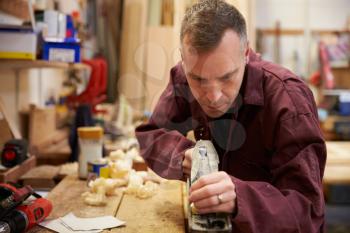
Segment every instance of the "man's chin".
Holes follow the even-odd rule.
[[[208,116],[212,118],[218,118],[222,116],[222,114],[223,116],[225,112],[219,110],[203,109],[207,116]]]

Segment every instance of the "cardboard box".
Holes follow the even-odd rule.
[[[7,29],[5,30],[0,30],[0,59],[24,59],[35,60],[36,56],[37,41],[37,37],[35,33],[31,30],[11,29]]]

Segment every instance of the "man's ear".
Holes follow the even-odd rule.
[[[181,65],[184,70],[184,61],[182,48],[179,48],[180,53],[181,57]]]
[[[249,55],[250,51],[249,46],[249,41],[247,41],[245,50],[244,54],[245,58],[245,63],[248,64],[249,62]]]

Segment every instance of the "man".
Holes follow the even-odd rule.
[[[235,8],[221,0],[203,0],[186,11],[180,34],[182,61],[171,70],[170,82],[160,98],[149,122],[137,128],[136,133],[141,149],[141,153],[149,166],[161,176],[172,179],[184,179],[189,176],[191,167],[191,154],[194,143],[184,136],[193,129],[196,139],[208,139],[212,141],[220,157],[219,171],[202,177],[191,186],[189,199],[200,213],[225,212],[232,215],[233,232],[285,233],[290,232],[323,232],[324,220],[324,203],[322,189],[322,180],[326,157],[325,144],[319,126],[316,109],[312,94],[306,85],[291,72],[277,65],[262,60],[248,46],[245,21],[241,14]]]

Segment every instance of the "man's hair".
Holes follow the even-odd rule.
[[[246,23],[244,18],[240,12],[233,6],[222,0],[201,0],[186,11],[181,27],[180,39],[182,44],[185,35],[188,35],[191,46],[199,52],[206,52],[216,47],[219,43],[224,33],[227,29],[231,29],[238,34],[242,46],[247,42],[247,38]]]

